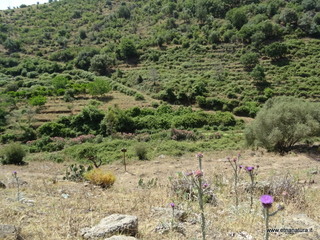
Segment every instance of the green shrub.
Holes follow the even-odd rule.
[[[140,101],[145,100],[144,96],[142,94],[138,93],[136,93],[135,96],[135,100]]]
[[[238,116],[251,117],[255,117],[259,109],[257,105],[257,103],[253,102],[247,102],[242,105],[235,108],[234,107],[233,113]]]
[[[240,57],[240,61],[245,67],[246,68],[251,69],[256,66],[259,62],[259,55],[256,53],[252,52],[248,52],[246,53]]]
[[[288,48],[284,43],[276,42],[268,45],[264,48],[265,54],[273,60],[276,60],[285,56],[288,52]]]
[[[29,103],[33,106],[41,106],[45,105],[46,101],[47,103],[47,98],[43,96],[36,96],[32,98],[29,101]]]
[[[208,120],[210,125],[220,126],[224,126],[228,127],[231,126],[235,126],[236,124],[236,120],[232,113],[228,112],[224,112],[218,111],[215,114],[211,115],[210,115]]]
[[[177,116],[172,120],[173,124],[174,127],[179,128],[186,128],[184,129],[193,128],[200,128],[207,124],[208,124],[208,119],[206,115],[207,114],[196,113],[198,112],[192,112],[194,113],[186,114],[185,114],[181,116]]]
[[[0,142],[4,144],[5,144],[11,141],[16,141],[17,139],[17,138],[16,134],[6,133],[4,134],[2,134],[0,138]]]
[[[246,127],[246,132],[245,136],[247,144],[250,146],[260,146],[265,148],[270,151],[280,152],[282,154],[290,150],[298,142],[305,138],[315,136],[320,136],[320,107],[319,103],[313,103],[292,97],[277,97],[268,100],[258,114],[254,121]]]
[[[22,165],[26,163],[23,160],[26,155],[26,153],[25,151],[20,144],[14,143],[13,143],[4,147],[1,153],[2,159],[2,163],[5,164],[9,164]]]
[[[145,160],[149,159],[147,157],[147,146],[144,144],[141,143],[135,146],[135,153],[139,160]]]

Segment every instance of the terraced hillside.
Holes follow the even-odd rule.
[[[146,101],[141,105],[158,106],[159,100],[167,103],[201,108],[205,110],[230,112],[238,116],[254,117],[262,104],[274,96],[290,95],[318,102],[320,91],[320,65],[319,61],[320,27],[319,2],[315,0],[298,0],[289,2],[281,0],[242,1],[214,0],[162,1],[156,0],[140,1],[60,0],[41,5],[25,6],[0,12],[0,61],[1,119],[2,131],[15,128],[9,121],[14,121],[14,111],[24,111],[32,106],[37,108],[36,126],[60,116],[68,116],[80,112],[86,101],[80,101],[81,97],[102,99],[102,95],[111,89],[122,94],[133,97],[138,101]],[[130,104],[119,104],[123,107],[133,106],[134,101],[128,100]],[[105,96],[115,99],[119,96],[110,93]],[[119,102],[111,100],[108,107]],[[102,91],[98,84],[106,85]],[[58,104],[53,103],[55,99],[60,99]]]

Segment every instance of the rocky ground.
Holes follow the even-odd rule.
[[[0,180],[6,187],[0,189],[0,225],[0,237],[5,224],[20,228],[21,239],[43,240],[72,239],[81,239],[85,228],[90,228],[98,224],[100,220],[113,214],[122,214],[136,216],[138,220],[138,232],[135,238],[148,240],[167,239],[201,239],[201,233],[198,202],[186,201],[178,196],[171,190],[173,186],[169,179],[176,179],[177,172],[185,172],[198,169],[198,162],[194,153],[178,157],[169,157],[162,155],[150,161],[129,161],[126,173],[120,161],[102,167],[111,171],[116,175],[116,183],[110,189],[103,189],[85,182],[73,182],[62,179],[70,162],[56,163],[41,160],[41,155],[37,156],[38,160],[29,162],[26,166],[5,165],[0,167]],[[270,219],[270,228],[281,229],[308,229],[309,232],[292,234],[284,233],[271,233],[271,239],[320,239],[320,208],[319,203],[320,171],[318,154],[292,153],[285,156],[281,156],[260,151],[253,152],[248,150],[241,153],[240,163],[246,166],[259,166],[257,178],[257,190],[255,194],[253,207],[250,212],[249,195],[246,188],[250,180],[248,176],[244,171],[240,176],[240,203],[238,208],[235,207],[234,194],[232,188],[232,169],[225,157],[235,157],[239,152],[216,152],[204,153],[203,163],[204,175],[213,190],[216,200],[215,204],[205,204],[205,214],[207,221],[207,239],[262,239],[264,228],[261,206],[259,197],[273,181],[273,186],[287,188],[289,195],[279,195],[273,208],[280,202],[286,208]],[[182,217],[175,217],[172,225],[172,215],[170,203],[175,203],[175,211],[181,211]],[[19,179],[19,201],[17,196],[18,190],[16,182],[12,175],[15,170]]]

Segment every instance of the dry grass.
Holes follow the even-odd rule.
[[[0,170],[0,181],[8,182],[11,178],[12,171],[17,171],[19,177],[28,182],[20,188],[26,200],[35,200],[33,204],[27,201],[25,203],[16,201],[16,188],[12,186],[0,191],[0,224],[13,224],[21,226],[24,239],[40,240],[80,239],[79,230],[84,227],[91,226],[99,222],[101,218],[113,213],[131,214],[139,217],[139,239],[153,240],[168,239],[200,239],[200,223],[192,224],[192,220],[198,221],[198,206],[196,202],[191,203],[179,199],[170,192],[168,177],[173,176],[180,171],[192,170],[197,168],[197,161],[194,155],[186,155],[178,158],[165,157],[148,161],[131,161],[127,168],[130,173],[125,173],[120,161],[102,168],[114,172],[117,179],[112,188],[106,189],[85,183],[75,183],[62,180],[64,172],[69,163],[60,164],[44,161],[35,161],[26,166],[2,166]],[[231,235],[245,231],[257,240],[262,239],[263,231],[263,222],[260,204],[257,196],[253,209],[249,211],[249,196],[245,192],[241,192],[239,209],[235,210],[231,184],[231,170],[228,162],[224,160],[226,156],[235,156],[236,152],[213,152],[205,154],[203,161],[206,177],[215,184],[215,190],[218,200],[218,206],[206,205],[205,210],[208,224],[207,229],[208,239],[237,239]],[[317,222],[320,222],[319,191],[320,174],[310,175],[310,170],[319,168],[319,163],[303,155],[289,155],[282,157],[271,154],[258,154],[250,157],[250,151],[243,154],[243,164],[248,165],[260,165],[260,172],[258,176],[258,181],[266,180],[273,175],[283,175],[289,172],[298,179],[309,181],[311,177],[314,184],[302,184],[304,189],[305,205],[298,201],[288,202],[284,211],[271,218],[270,227],[275,228],[282,228],[290,220],[292,215],[304,213]],[[152,212],[152,207],[168,207],[169,202],[175,202],[178,207],[187,211],[189,218],[185,224],[186,236],[173,232],[163,235],[154,232],[155,228],[163,218],[153,217]],[[149,189],[139,187],[138,182],[140,178],[147,180],[158,177],[158,185]],[[300,235],[285,235],[271,235],[271,239],[307,239],[308,234]],[[242,181],[249,181],[246,174],[242,174]]]

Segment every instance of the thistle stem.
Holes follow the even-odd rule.
[[[202,180],[201,178],[197,179],[199,180],[198,192],[199,200],[199,205],[201,213],[201,226],[202,234],[202,238],[203,240],[207,239],[205,237],[205,219],[204,212],[203,195],[202,184]]]
[[[269,238],[269,230],[268,232],[269,226],[269,210],[268,208],[264,208],[264,212],[265,226],[265,233],[264,240],[268,240]]]
[[[238,175],[236,170],[235,172],[235,180],[234,187],[236,202],[236,206],[237,208],[239,203],[238,194],[237,184],[238,182]]]

